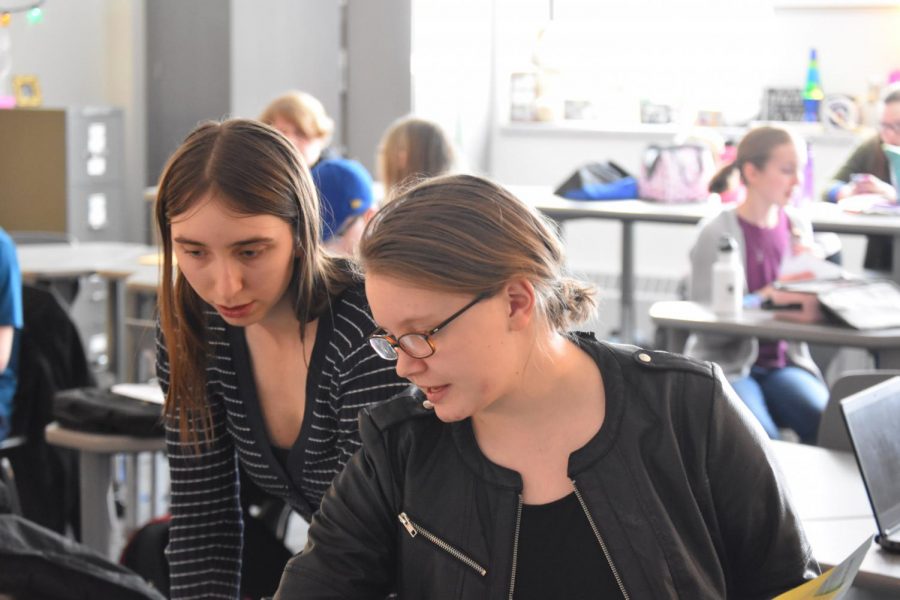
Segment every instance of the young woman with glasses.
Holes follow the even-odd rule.
[[[875,194],[881,196],[888,202],[897,202],[897,173],[892,170],[885,145],[900,148],[900,83],[895,83],[888,87],[882,95],[878,108],[878,134],[874,136],[856,148],[852,154],[834,176],[831,184],[825,194],[825,199],[832,202],[837,202],[846,197],[861,194]],[[877,235],[869,235],[868,239],[864,267],[868,269],[890,272],[893,267],[893,242],[891,236]]]
[[[171,522],[168,551],[172,598],[239,598],[239,590],[256,597],[273,593],[288,551],[280,563],[253,544],[240,500],[252,483],[266,496],[281,499],[309,521],[332,479],[359,446],[357,415],[359,409],[399,393],[406,385],[366,341],[374,327],[362,285],[345,263],[326,254],[321,243],[319,207],[309,172],[290,142],[274,129],[255,121],[234,120],[200,125],[170,158],[160,181],[155,213],[163,246],[158,374],[166,394],[165,415],[171,482]],[[263,573],[248,568],[242,585],[242,564],[274,572],[268,583]]]
[[[449,176],[426,181],[400,195],[374,216],[359,247],[367,294],[378,329],[369,337],[373,348],[416,386],[408,393],[360,413],[363,446],[336,479],[311,525],[307,547],[287,564],[276,598],[383,598],[392,590],[402,598],[554,598],[771,597],[814,574],[816,565],[769,454],[763,434],[714,365],[670,354],[599,342],[590,335],[566,332],[591,314],[595,301],[591,287],[563,275],[564,253],[553,226],[499,186],[473,176]]]

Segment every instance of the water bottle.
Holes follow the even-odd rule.
[[[744,276],[741,258],[737,243],[734,238],[724,235],[720,240],[718,248],[718,260],[713,264],[712,273],[712,309],[718,316],[727,317],[737,317],[741,315],[743,303]]]

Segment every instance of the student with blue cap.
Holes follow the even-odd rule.
[[[371,176],[359,162],[347,159],[330,159],[320,161],[311,171],[312,177],[318,191],[321,203],[322,235],[326,248],[339,255],[350,255],[354,253],[365,226],[375,211]]]

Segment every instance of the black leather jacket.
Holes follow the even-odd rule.
[[[713,364],[697,362],[678,355],[598,342],[583,336],[577,341],[596,361],[603,376],[607,400],[605,421],[597,435],[569,458],[569,474],[626,598],[769,598],[813,576],[819,571],[773,463],[762,431]],[[334,481],[311,525],[307,547],[287,564],[276,599],[323,598],[381,599],[392,589],[402,598],[512,598],[522,483],[519,474],[487,461],[477,446],[470,420],[445,425],[421,405],[422,396],[413,391],[364,412],[359,420],[363,447]]]

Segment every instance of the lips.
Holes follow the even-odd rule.
[[[216,305],[218,311],[223,317],[235,319],[248,315],[254,302],[249,302],[245,304],[230,306]]]
[[[439,402],[445,395],[450,386],[446,383],[445,385],[435,386],[418,386],[425,394],[428,400],[433,403]]]

